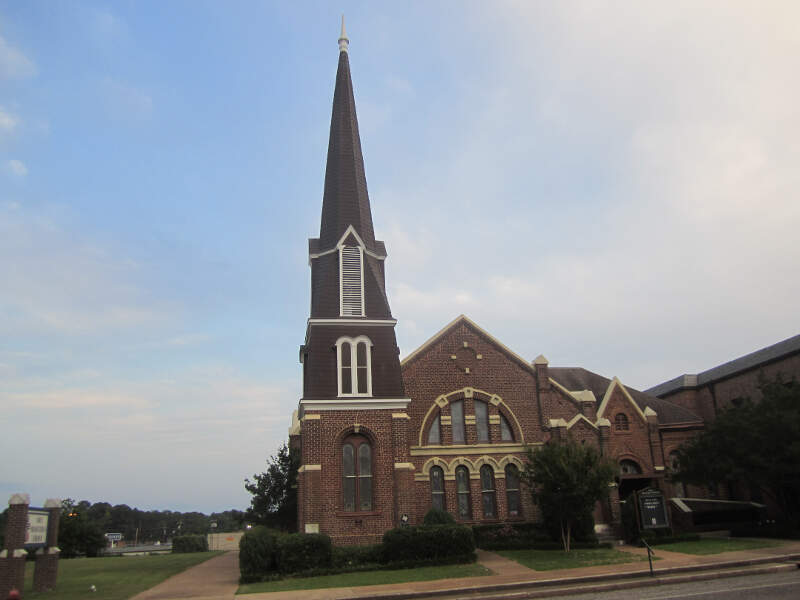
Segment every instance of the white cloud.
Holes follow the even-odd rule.
[[[28,170],[25,164],[21,161],[17,159],[10,159],[7,164],[9,169],[12,174],[18,177],[24,177],[28,174]]]
[[[151,298],[141,283],[141,275],[127,263],[125,257],[117,257],[91,240],[63,228],[59,217],[41,210],[0,205],[0,252],[5,258],[0,263],[0,279],[5,283],[0,289],[0,314],[6,315],[0,320],[0,331],[5,335],[15,334],[28,336],[45,332],[61,335],[82,335],[141,327],[162,322],[169,310],[160,302]]]
[[[102,81],[101,90],[106,103],[107,109],[112,116],[127,121],[145,119],[151,115],[153,108],[153,100],[151,96],[130,83],[107,77]]]
[[[36,67],[34,62],[23,54],[20,50],[8,44],[2,36],[0,36],[0,80],[5,79],[29,77],[36,74]]]
[[[7,135],[11,134],[16,128],[19,123],[19,117],[1,106],[0,107],[0,139]]]

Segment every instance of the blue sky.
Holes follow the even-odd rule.
[[[387,281],[402,352],[407,354],[462,312],[524,356],[546,355],[555,366],[582,366],[642,389],[685,372],[697,372],[797,333],[800,124],[800,38],[797,3],[627,3],[437,2],[387,3],[41,2],[0,2],[0,453],[0,494],[29,491],[35,503],[53,496],[126,503],[144,508],[217,510],[248,505],[242,479],[261,469],[283,439],[299,395],[298,345],[302,342],[309,300],[306,240],[318,232],[340,13],[346,13],[355,91],[376,233],[388,247]]]

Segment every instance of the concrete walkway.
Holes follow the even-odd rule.
[[[544,585],[557,582],[562,585],[580,585],[607,579],[642,576],[649,572],[647,560],[630,563],[545,571],[535,571],[495,553],[478,550],[478,563],[493,571],[489,576],[355,587],[249,594],[237,596],[237,600],[326,600],[398,598],[418,598],[450,592],[466,595],[478,591],[519,590],[527,585]],[[229,552],[187,570],[136,596],[131,600],[180,600],[190,598],[197,600],[233,600],[238,586],[238,552]],[[751,562],[784,562],[789,559],[800,560],[800,542],[781,541],[774,547],[701,556],[665,551],[655,547],[656,560],[654,565],[657,575],[744,566]],[[619,550],[646,558],[646,549],[623,545]]]
[[[191,598],[195,600],[233,600],[238,586],[239,572],[238,551],[230,551],[199,564],[173,576],[161,583],[135,596],[130,600],[174,600]]]

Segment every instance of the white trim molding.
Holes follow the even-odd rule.
[[[362,335],[354,338],[342,336],[335,343],[336,348],[337,364],[337,388],[339,397],[372,397],[372,389],[371,349],[373,344],[367,336]],[[350,344],[350,376],[351,392],[347,393],[343,393],[343,385],[342,346],[346,343]],[[366,367],[366,392],[359,393],[359,369]],[[358,357],[358,348],[360,344],[365,344],[365,353],[366,365],[359,365],[357,361]]]
[[[348,318],[310,318],[306,321],[308,325],[318,325],[331,326],[350,325],[355,324],[359,325],[382,326],[394,326],[398,323],[396,319],[370,319]]]
[[[362,399],[355,398],[351,399],[311,400],[300,400],[300,406],[305,410],[325,411],[340,410],[406,410],[411,400],[410,398],[392,399],[382,399],[368,398]]]

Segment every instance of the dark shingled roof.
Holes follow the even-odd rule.
[[[601,402],[611,382],[608,378],[579,367],[549,367],[550,377],[566,388],[571,391],[588,390],[593,392],[599,404]],[[690,411],[669,401],[658,398],[632,388],[626,385],[625,387],[639,407],[643,412],[647,406],[657,413],[660,424],[693,423],[702,423],[702,419]]]
[[[724,379],[780,359],[786,356],[800,352],[800,334],[792,337],[695,375],[685,374],[657,385],[647,390],[649,394],[662,395],[688,388],[695,388]]]
[[[377,252],[369,201],[350,70],[348,52],[340,51],[332,111],[325,180],[319,249],[323,251],[335,246],[349,225],[353,226],[369,250]]]

